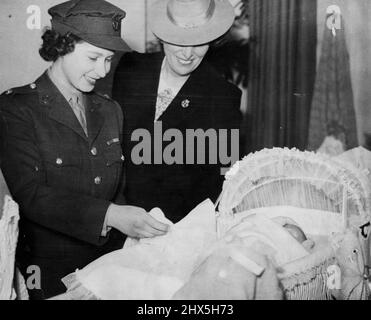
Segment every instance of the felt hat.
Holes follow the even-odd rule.
[[[183,46],[194,46],[208,43],[218,38],[228,31],[232,25],[234,20],[234,9],[228,0],[158,0],[150,9],[150,27],[153,33],[161,40],[173,44]]]
[[[53,29],[63,35],[69,32],[77,36],[83,40],[95,46],[115,51],[130,51],[129,47],[121,37],[121,20],[127,15],[124,11],[108,2],[103,0],[71,0],[52,7],[47,11],[52,16],[51,23]]]

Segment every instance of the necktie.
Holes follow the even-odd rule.
[[[86,136],[88,136],[87,129],[86,117],[85,112],[85,108],[83,104],[79,102],[82,100],[77,96],[73,96],[70,100],[70,104],[76,116],[84,131]]]

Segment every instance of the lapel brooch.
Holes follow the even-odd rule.
[[[181,102],[181,106],[184,108],[188,108],[190,103],[191,102],[187,99],[186,99]]]

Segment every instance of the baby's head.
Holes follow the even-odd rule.
[[[314,244],[313,240],[308,239],[303,231],[292,219],[285,217],[277,217],[273,219],[282,225],[283,228],[290,233],[290,235],[294,238],[301,244],[302,244],[305,249],[309,250],[313,248]]]
[[[290,223],[286,223],[282,226],[300,243],[303,243],[307,238],[302,229],[296,225]]]

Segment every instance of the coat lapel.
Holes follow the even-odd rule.
[[[203,107],[204,101],[204,97],[207,96],[207,91],[205,94],[205,82],[206,78],[204,74],[204,69],[202,63],[190,76],[168,107],[165,111],[160,117],[158,121],[162,121],[164,125],[169,128],[173,128],[177,127],[180,123],[186,121],[192,115],[196,112],[198,108]]]
[[[164,56],[161,52],[157,54],[153,54],[153,58],[150,59],[148,64],[144,65],[142,70],[133,74],[133,78],[131,80],[133,84],[125,93],[125,97],[129,103],[130,107],[126,107],[125,98],[122,106],[124,114],[124,131],[130,135],[132,131],[138,128],[143,128],[152,129],[154,121],[157,96],[157,91],[159,82],[161,67]],[[125,81],[124,77],[121,81]]]
[[[39,100],[41,105],[47,108],[49,117],[54,120],[63,125],[69,128],[86,140],[88,140],[72,109],[69,104],[57,88],[53,83],[45,72],[36,82],[39,94]]]
[[[150,77],[145,77],[145,84],[142,88],[148,93],[144,96],[148,96],[148,104],[143,104],[145,109],[143,114],[147,114],[152,123],[153,123],[155,116],[157,96],[157,92],[160,78],[161,68],[164,57],[164,54],[157,54],[155,60],[153,64],[153,68],[151,72],[145,74],[151,74],[156,75],[152,78]]]

